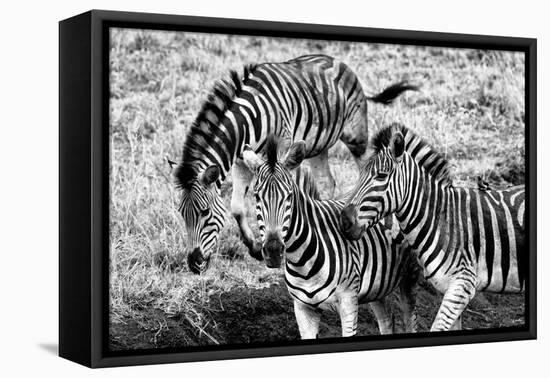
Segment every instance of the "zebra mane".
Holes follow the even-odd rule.
[[[409,153],[418,163],[422,167],[435,178],[446,186],[453,186],[453,181],[449,163],[445,157],[424,140],[407,127],[399,123],[394,123],[389,126],[382,129],[375,135],[372,142],[375,153],[379,152],[385,147],[389,147],[392,137],[396,132],[400,132],[403,136],[405,141],[405,148]]]
[[[234,70],[230,71],[228,77],[220,80],[216,82],[203,104],[198,114],[189,130],[184,144],[181,165],[185,165],[201,158],[199,151],[205,148],[208,143],[208,137],[219,128],[220,123],[224,115],[232,104],[234,99],[239,96],[242,90],[242,84],[246,82],[258,65],[245,65],[242,77]],[[176,185],[180,187],[187,187],[193,179],[197,177],[196,168],[178,166],[175,175]]]
[[[198,174],[197,170],[190,164],[180,164],[174,169],[174,173],[173,175],[176,187],[180,189],[189,189],[196,178],[197,178]]]
[[[314,199],[320,199],[320,195],[310,170],[307,166],[302,165],[292,171],[292,173],[295,182],[299,190],[308,195]],[[278,160],[279,145],[280,139],[276,134],[269,134],[267,137],[264,152],[266,156],[268,166],[271,172],[274,173]]]
[[[310,169],[305,166],[300,166],[295,170],[295,174],[294,179],[297,186],[300,191],[309,196],[313,199],[317,200],[321,200],[319,192],[312,175]]]
[[[267,162],[271,172],[274,172],[276,165],[278,161],[278,152],[279,138],[273,134],[269,134],[266,139],[265,152],[267,158]]]

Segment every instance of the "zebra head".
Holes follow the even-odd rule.
[[[256,180],[253,188],[255,197],[257,218],[262,244],[262,255],[268,268],[277,268],[281,266],[285,249],[285,242],[291,219],[294,199],[293,192],[293,180],[290,171],[299,166],[305,157],[306,149],[304,141],[295,142],[289,149],[286,155],[282,160],[278,162],[278,142],[276,136],[270,135],[267,140],[265,151],[267,156],[267,161],[255,153],[249,146],[244,146],[243,159],[248,168],[256,175]]]
[[[174,177],[177,187],[181,189],[181,196],[178,209],[183,218],[187,234],[188,266],[192,272],[198,274],[205,271],[208,267],[211,255],[216,246],[220,230],[224,222],[225,208],[222,202],[217,181],[220,175],[220,168],[216,165],[212,165],[200,172],[194,166],[180,164],[174,170]]]
[[[349,195],[345,205],[341,212],[340,219],[341,229],[346,238],[353,240],[359,239],[367,228],[373,225],[386,216],[396,211],[401,204],[403,196],[402,173],[404,165],[403,160],[405,149],[405,138],[402,132],[402,127],[393,125],[382,130],[374,139],[375,153],[371,156],[362,170],[357,184]]]

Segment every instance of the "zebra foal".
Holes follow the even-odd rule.
[[[453,187],[446,160],[430,146],[405,126],[394,124],[380,131],[374,138],[375,153],[369,160],[362,171],[359,181],[348,199],[341,215],[341,227],[347,238],[354,240],[384,217],[394,213],[406,240],[416,255],[427,279],[444,297],[431,328],[432,332],[461,328],[461,314],[477,291],[485,291],[501,293],[516,293],[524,291],[527,266],[527,255],[525,233],[525,189],[523,185],[503,190],[494,190],[488,187],[474,188]]]
[[[253,188],[256,204],[257,216],[261,238],[263,243],[262,253],[267,267],[278,268],[285,257],[285,279],[288,290],[294,301],[295,314],[301,338],[316,338],[319,330],[320,310],[337,310],[340,316],[343,336],[354,336],[357,330],[358,304],[368,302],[376,317],[382,334],[393,333],[393,318],[388,315],[385,298],[398,287],[400,302],[404,315],[404,322],[407,333],[416,331],[415,299],[411,293],[416,280],[416,269],[400,234],[394,236],[390,227],[379,225],[369,230],[361,239],[352,242],[345,239],[339,230],[338,218],[344,204],[344,200],[321,200],[309,173],[301,169],[296,170],[296,178],[292,178],[291,171],[299,166],[306,155],[305,142],[293,143],[283,161],[278,160],[278,145],[276,137],[269,136],[266,145],[267,162],[249,147],[245,147],[243,154],[244,161],[257,178]]]

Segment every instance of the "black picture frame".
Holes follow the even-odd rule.
[[[60,221],[59,231],[59,356],[90,367],[101,367],[257,357],[379,349],[535,339],[537,327],[536,306],[536,39],[410,31],[304,24],[92,10],[59,22],[59,186]],[[264,345],[230,345],[186,348],[182,350],[154,350],[119,352],[109,352],[106,347],[108,320],[108,218],[109,203],[108,167],[109,87],[108,50],[109,46],[108,31],[110,27],[138,28],[319,39],[520,51],[525,53],[526,71],[525,85],[526,165],[526,178],[528,209],[529,270],[526,300],[526,323],[524,327],[484,330],[360,337],[349,339],[328,339]]]

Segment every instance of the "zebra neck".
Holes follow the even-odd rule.
[[[183,159],[182,163],[194,165],[200,170],[212,165],[217,165],[221,170],[221,179],[224,180],[236,159],[242,156],[243,148],[246,143],[256,147],[262,137],[260,124],[262,119],[252,110],[252,106],[243,105],[243,99],[235,99],[233,104],[223,115],[217,125],[208,121],[203,121],[198,125],[194,125],[190,130],[185,143]]]
[[[426,251],[426,246],[439,244],[439,238],[448,238],[454,222],[455,210],[455,199],[453,187],[443,185],[420,167],[414,165],[416,172],[407,176],[414,178],[414,182],[410,182],[406,183],[408,189],[404,197],[403,204],[396,214],[402,232],[413,250],[417,253],[418,257],[422,260],[421,254]]]
[[[316,237],[315,233],[311,229],[311,217],[316,216],[311,212],[312,208],[312,199],[307,195],[300,191],[296,185],[294,185],[293,194],[293,200],[292,213],[288,229],[285,240],[287,257],[290,261],[295,263],[306,258],[305,254],[309,252],[307,247],[312,243],[311,239]],[[308,214],[308,209],[310,209],[311,214]],[[313,256],[308,256],[307,259],[308,260]]]

